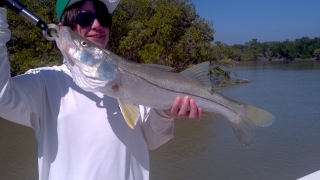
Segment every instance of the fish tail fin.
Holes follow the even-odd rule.
[[[252,124],[259,127],[265,127],[269,126],[275,121],[275,117],[270,113],[264,110],[253,106],[247,105],[245,105],[245,111],[244,115],[245,119],[246,119]]]
[[[231,125],[233,129],[235,134],[238,139],[244,146],[249,147],[253,146],[253,145],[255,142],[255,133],[253,127],[246,123],[246,121],[242,120],[238,122],[231,122]]]
[[[255,126],[260,127],[266,127],[270,125],[275,121],[275,117],[273,115],[266,111],[259,108],[248,105],[244,105],[244,113],[242,114],[238,114],[238,115],[235,120],[231,122],[231,125],[237,137],[242,143],[244,145],[247,147],[251,147],[254,144],[255,140],[255,135],[254,128]]]

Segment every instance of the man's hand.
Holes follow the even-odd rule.
[[[172,106],[171,109],[165,110],[166,113],[170,116],[176,118],[188,118],[193,119],[198,121],[202,118],[203,114],[203,112],[202,108],[198,108],[194,99],[190,99],[190,97],[189,96],[185,96],[183,100],[182,99],[181,97],[177,97],[174,101]],[[181,107],[180,109],[180,105],[181,103]]]

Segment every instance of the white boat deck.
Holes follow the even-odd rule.
[[[320,180],[320,170],[318,171],[317,171],[313,173],[310,174],[298,179],[299,180]]]

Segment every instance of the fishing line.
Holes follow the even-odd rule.
[[[44,36],[47,40],[52,41],[53,41],[58,37],[57,34],[59,31],[59,30],[58,26],[54,24],[50,24],[48,25],[37,16],[29,10],[26,7],[26,6],[17,0],[1,0],[4,2],[1,2],[14,12],[20,15],[26,19],[30,22],[35,25],[41,29]],[[50,30],[50,34],[49,36],[49,32]]]

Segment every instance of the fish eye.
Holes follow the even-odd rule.
[[[83,46],[87,46],[87,42],[85,41],[81,41],[81,45]]]

